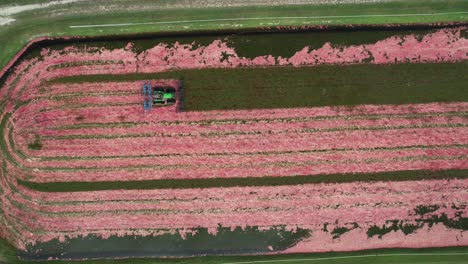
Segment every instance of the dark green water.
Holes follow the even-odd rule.
[[[468,95],[466,87],[468,80],[466,72],[468,61],[453,63],[407,63],[374,65],[376,64],[336,65],[322,65],[311,67],[277,67],[255,68],[236,68],[232,69],[214,68],[187,70],[180,70],[157,73],[117,75],[97,75],[73,76],[52,80],[59,83],[101,82],[158,79],[178,79],[183,81],[183,95],[182,110],[189,111],[281,108],[328,106],[352,106],[364,104],[410,104],[440,102],[468,101]]]
[[[44,243],[40,243],[28,247],[27,252],[19,252],[19,257],[26,260],[45,260],[50,257],[64,259],[103,258],[144,257],[184,257],[206,255],[225,255],[258,254],[284,250],[294,245],[310,235],[310,231],[298,228],[295,232],[288,231],[282,226],[273,227],[268,230],[261,231],[256,227],[247,227],[243,230],[239,227],[232,231],[227,227],[220,226],[216,235],[210,234],[206,228],[196,228],[198,232],[194,235],[187,234],[185,240],[178,234],[166,234],[158,236],[148,236],[144,237],[128,236],[121,237],[113,236],[107,239],[103,239],[93,235],[69,239],[62,243],[57,239]]]

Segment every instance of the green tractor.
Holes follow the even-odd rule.
[[[175,104],[176,100],[176,91],[174,88],[170,87],[154,87],[153,94],[153,104],[156,106],[164,106],[171,105]]]

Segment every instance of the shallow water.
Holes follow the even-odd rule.
[[[304,229],[298,229],[294,232],[288,231],[283,227],[273,227],[268,230],[260,231],[255,227],[247,227],[243,230],[239,227],[232,231],[229,227],[218,227],[216,235],[210,234],[206,228],[198,228],[195,235],[187,234],[184,240],[179,233],[156,236],[126,236],[120,237],[112,236],[106,240],[93,235],[69,239],[62,243],[57,239],[44,243],[39,243],[33,246],[29,246],[27,252],[19,252],[19,257],[26,260],[45,260],[50,257],[62,259],[107,258],[138,257],[184,257],[206,255],[225,255],[258,254],[284,250],[294,245],[299,241],[309,235],[309,231]]]

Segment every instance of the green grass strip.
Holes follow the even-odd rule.
[[[41,183],[22,180],[18,179],[19,184],[31,189],[44,192],[70,192],[87,191],[110,190],[162,189],[179,189],[202,188],[240,187],[255,186],[269,186],[296,185],[316,183],[343,183],[361,181],[371,182],[380,181],[399,181],[422,180],[433,179],[468,178],[468,170],[445,170],[439,171],[420,170],[416,171],[400,171],[386,172],[364,173],[331,174],[313,175],[304,175],[276,177],[257,177],[235,178],[184,179],[166,179],[135,181],[107,181],[85,182],[53,182]]]

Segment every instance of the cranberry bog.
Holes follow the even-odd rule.
[[[234,32],[96,39],[75,38],[40,41],[26,49],[2,78],[0,93],[1,166],[0,173],[0,235],[19,249],[19,256],[26,260],[143,257],[162,257],[329,252],[402,247],[409,248],[467,246],[468,156],[468,112],[467,73],[468,44],[466,24],[412,27],[283,29],[272,32]],[[176,90],[176,103],[144,111],[142,89],[145,80],[154,85]]]

